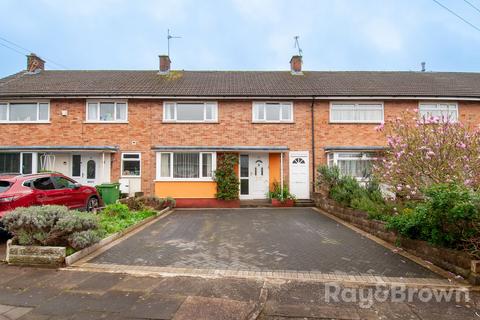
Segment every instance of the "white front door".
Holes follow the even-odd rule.
[[[72,172],[71,176],[78,182],[85,185],[89,185],[93,186],[99,184],[100,178],[100,172],[99,172],[101,160],[100,156],[96,154],[72,154]]]
[[[289,152],[289,158],[290,166],[289,164],[290,192],[298,199],[310,199],[310,195],[309,168],[309,152],[307,151],[295,152]]]
[[[240,171],[240,199],[266,199],[269,188],[269,159],[268,154],[258,153],[252,153],[250,154],[244,154],[240,155],[240,163],[239,167]]]

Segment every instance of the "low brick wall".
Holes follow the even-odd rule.
[[[6,259],[9,264],[16,265],[41,266],[46,267],[59,267],[64,265],[66,254],[66,247],[31,246],[26,246],[14,245],[10,239],[7,243],[7,255]]]
[[[394,232],[387,230],[384,221],[373,220],[369,219],[367,213],[350,208],[343,207],[333,200],[326,197],[325,194],[315,193],[313,199],[317,207],[385,241],[402,248],[406,251],[434,264],[446,270],[463,277],[473,284],[480,284],[480,274],[473,272],[472,267],[477,263],[467,253],[455,250],[433,246],[425,241],[407,239],[400,236]]]

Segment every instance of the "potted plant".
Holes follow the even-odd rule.
[[[282,188],[280,184],[274,181],[273,186],[273,190],[269,192],[268,193],[267,195],[270,200],[271,198],[271,202],[274,207],[293,207],[296,199],[295,196],[290,193],[288,188],[284,183],[283,188]]]

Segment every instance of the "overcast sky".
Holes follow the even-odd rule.
[[[289,68],[289,58],[295,53],[293,36],[299,35],[304,58],[304,70],[419,70],[421,61],[427,61],[427,71],[480,71],[480,31],[476,30],[430,0],[292,0],[288,1],[266,0],[170,0],[166,1],[118,0],[0,0],[0,36],[36,53],[69,69],[158,69],[158,55],[167,52],[166,36],[167,28],[183,38],[172,40],[171,52],[172,68],[190,70],[285,70]],[[26,60],[24,56],[1,45],[14,46],[0,39],[0,77],[25,69]],[[480,13],[462,0],[438,0],[474,24],[480,27]],[[47,61],[47,69],[61,68]],[[480,0],[468,0],[474,5],[480,8]]]

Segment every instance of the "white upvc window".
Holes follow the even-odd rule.
[[[364,181],[368,179],[371,173],[372,162],[376,159],[374,153],[370,152],[332,152],[328,154],[328,166],[336,166],[340,169],[340,174],[346,176],[350,176],[362,181]]]
[[[8,152],[0,152],[0,174],[8,173],[12,173],[31,174],[37,172],[37,152]]]
[[[420,102],[419,105],[419,114],[421,119],[427,120],[431,117],[439,118],[444,121],[448,120],[450,122],[458,122],[458,104],[450,102]]]
[[[163,111],[163,122],[183,122],[187,123],[192,122],[218,122],[218,106],[217,102],[164,102]]]
[[[21,101],[15,102],[0,102],[0,123],[49,123],[50,117],[50,106],[49,102],[25,102]]]
[[[124,177],[140,177],[141,175],[141,153],[133,152],[125,152],[127,153],[122,153],[121,158],[121,176]]]
[[[252,121],[255,122],[279,123],[282,122],[293,122],[293,103],[289,102],[254,102],[252,108]]]
[[[216,169],[216,152],[158,152],[157,155],[156,165],[157,171],[157,180],[169,181],[169,180],[192,181],[212,181],[214,173]]]
[[[112,123],[117,122],[128,122],[128,105],[126,101],[117,101],[109,100],[95,101],[87,100],[86,111],[86,122],[108,122]]]
[[[330,107],[330,123],[382,123],[384,120],[384,106],[382,102],[331,102]]]

